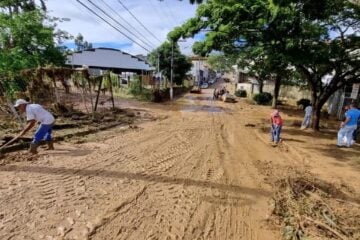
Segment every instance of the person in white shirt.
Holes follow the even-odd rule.
[[[305,108],[305,114],[304,119],[302,123],[301,129],[305,129],[309,127],[310,125],[312,115],[312,111],[313,109],[311,104],[309,105]]]
[[[30,146],[29,152],[33,154],[37,154],[37,148],[41,141],[44,140],[46,141],[48,146],[48,150],[53,150],[54,148],[51,133],[52,135],[52,130],[55,120],[54,116],[40,105],[38,104],[31,104],[23,99],[18,99],[15,104],[14,107],[18,109],[22,113],[26,113],[28,124],[25,128],[20,134],[19,136],[23,135],[33,128],[37,121],[40,125],[35,133],[33,140]]]

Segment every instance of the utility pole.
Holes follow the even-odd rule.
[[[174,42],[172,42],[172,46],[171,61],[171,70],[170,85],[170,99],[172,102],[173,98],[173,58],[174,58],[173,56],[174,52],[173,47],[174,49]]]
[[[159,52],[158,52],[157,56],[158,54],[157,61],[157,73],[161,72],[160,71],[159,66],[160,58],[160,54]]]
[[[160,60],[160,53],[158,49],[157,56],[158,54],[157,59],[157,72],[156,77],[160,78],[158,79],[159,81],[159,91],[161,88],[161,79],[159,66]]]

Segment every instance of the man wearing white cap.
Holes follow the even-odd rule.
[[[18,109],[22,113],[26,113],[28,124],[25,129],[21,132],[19,136],[23,135],[31,129],[33,128],[37,121],[40,125],[35,133],[34,138],[30,146],[29,152],[33,154],[37,154],[37,148],[40,142],[45,139],[47,143],[49,151],[54,149],[51,134],[52,134],[52,130],[55,120],[54,116],[40,105],[38,104],[31,104],[23,99],[18,99],[16,102],[14,107]]]

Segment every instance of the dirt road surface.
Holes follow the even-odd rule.
[[[132,239],[136,240],[147,239],[241,239],[246,240],[271,239],[281,239],[280,231],[268,224],[271,213],[271,198],[273,190],[267,179],[276,171],[277,175],[287,174],[286,167],[310,170],[332,181],[343,181],[351,184],[355,190],[358,186],[358,170],[348,165],[328,165],[335,159],[322,158],[320,154],[316,155],[317,163],[313,161],[309,152],[305,155],[288,145],[275,149],[267,143],[267,135],[244,125],[249,124],[260,124],[271,109],[252,106],[242,102],[232,104],[212,100],[212,89],[207,89],[200,95],[188,94],[172,103],[164,105],[148,104],[150,111],[168,117],[164,120],[141,124],[138,129],[125,131],[106,131],[94,141],[76,145],[68,143],[57,144],[55,151],[47,152],[42,151],[38,160],[30,162],[22,162],[0,166],[0,239]],[[347,171],[346,176],[340,175],[339,170]]]

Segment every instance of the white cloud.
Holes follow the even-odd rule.
[[[71,18],[70,22],[62,22],[58,24],[59,28],[67,31],[71,34],[75,36],[80,32],[87,41],[94,43],[98,46],[103,44],[105,48],[111,44],[115,45],[128,44],[133,42],[128,39],[98,18],[81,5],[75,0],[62,1],[56,0],[47,0],[47,6],[49,11],[49,15],[64,18]],[[179,25],[195,15],[197,5],[191,5],[188,1],[168,0],[163,1],[155,0],[122,0],[122,3],[148,28],[150,32],[158,38],[161,42],[165,40],[168,32],[172,30],[175,26]],[[80,0],[85,4],[105,18],[110,22],[118,27],[122,31],[127,33],[132,38],[136,38],[136,41],[143,45],[140,39],[147,42],[148,40],[155,44],[154,48],[162,44],[139,25],[135,19],[120,5],[118,0],[104,0],[114,10],[145,36],[145,40],[142,36],[135,37],[119,26],[90,4],[89,0]],[[102,0],[90,0],[99,6],[121,23],[137,35],[139,35],[113,12],[107,8]],[[134,43],[129,47],[125,47],[121,50],[127,51],[132,54],[146,54],[145,50]],[[192,40],[187,43],[183,43],[186,47]],[[186,48],[191,50],[191,46]]]

